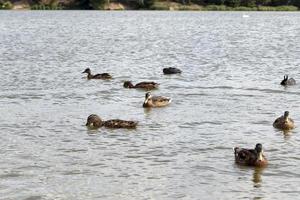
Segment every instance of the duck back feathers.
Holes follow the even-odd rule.
[[[125,81],[123,85],[126,88],[136,88],[141,89],[150,90],[158,88],[158,85],[160,84],[153,82],[146,82],[146,81],[138,83],[135,85],[133,85],[131,81]]]
[[[111,119],[113,120],[108,120],[104,122],[104,126],[108,128],[127,128],[129,129],[136,128],[136,127],[138,123],[139,122],[133,121],[129,121],[117,119]]]
[[[164,68],[163,71],[164,74],[178,74],[182,72],[180,69],[172,67],[168,67],[170,68]]]

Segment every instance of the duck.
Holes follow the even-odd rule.
[[[280,84],[284,86],[293,85],[297,84],[296,83],[295,79],[291,78],[288,78],[288,75],[285,75],[283,80],[282,80]]]
[[[161,107],[166,106],[171,103],[171,98],[167,97],[159,96],[152,96],[150,92],[147,92],[145,95],[145,100],[143,104],[143,107]]]
[[[136,88],[148,90],[157,89],[159,84],[154,82],[142,82],[138,83],[135,85],[133,85],[131,81],[125,81],[123,85],[126,88]]]
[[[250,166],[259,167],[265,167],[268,163],[267,159],[266,158],[263,153],[263,151],[262,144],[258,143],[257,145],[256,143],[255,149],[247,149],[236,147],[234,148],[235,162],[240,165]]]
[[[82,73],[87,73],[87,79],[111,79],[112,77],[110,74],[106,73],[104,73],[92,75],[91,72],[90,68],[86,68]]]
[[[164,74],[180,74],[182,71],[180,69],[172,67],[168,67],[170,68],[164,68],[163,71]]]
[[[294,120],[289,117],[289,111],[285,111],[283,116],[278,117],[274,122],[273,125],[273,127],[278,129],[285,130],[289,130],[295,128]]]
[[[124,128],[131,129],[136,128],[136,127],[138,123],[137,121],[130,121],[117,119],[113,119],[105,121],[102,120],[99,116],[95,114],[92,114],[88,116],[86,124],[87,127],[92,129],[96,129],[105,126],[103,127],[110,128],[115,128],[113,129]]]

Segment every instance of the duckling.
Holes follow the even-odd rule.
[[[283,80],[282,80],[280,84],[284,86],[293,85],[297,84],[296,83],[295,79],[291,78],[288,78],[288,75],[285,75]]]
[[[134,121],[128,121],[117,119],[115,119],[104,121],[97,115],[95,114],[91,114],[87,119],[86,126],[92,129],[94,129],[99,128],[103,126],[107,128],[125,128],[129,129],[136,128],[138,122]]]
[[[235,161],[237,164],[249,166],[262,167],[266,166],[268,163],[267,159],[266,158],[263,154],[262,144],[258,143],[257,145],[256,143],[255,149],[247,149],[236,147],[234,149]]]
[[[289,118],[289,112],[287,111],[285,111],[283,116],[282,116],[278,118],[274,121],[273,126],[274,127],[278,129],[287,130],[293,129],[295,127],[293,119]]]
[[[171,98],[160,96],[152,96],[150,92],[147,92],[145,95],[145,100],[143,104],[143,107],[161,107],[166,106],[171,103]]]
[[[164,68],[163,71],[164,74],[177,74],[182,72],[180,69],[172,67],[168,67],[170,68]]]
[[[131,81],[125,81],[123,86],[126,88],[138,88],[148,90],[150,90],[158,88],[158,85],[160,84],[153,82],[142,82],[138,83],[135,85],[133,85]]]
[[[85,71],[81,72],[83,73],[87,73],[87,79],[111,79],[112,77],[110,74],[106,73],[104,73],[92,75],[91,72],[90,68],[86,68]]]

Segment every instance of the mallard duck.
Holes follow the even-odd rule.
[[[258,144],[260,143],[256,144],[255,149],[247,149],[236,147],[234,148],[235,162],[238,164],[242,165],[251,166],[262,167],[267,165],[269,163],[263,154],[262,144]]]
[[[182,72],[180,69],[172,67],[168,67],[170,68],[164,68],[163,71],[164,74],[177,74]]]
[[[291,78],[288,78],[288,75],[285,75],[283,80],[282,80],[280,84],[284,86],[293,85],[297,84],[296,83],[295,79]]]
[[[110,74],[106,73],[104,73],[92,75],[91,72],[90,68],[86,68],[82,73],[87,73],[87,79],[111,79],[112,77]]]
[[[274,121],[273,126],[273,127],[284,130],[289,130],[294,128],[295,127],[293,119],[289,118],[289,112],[287,111],[285,111],[283,116],[279,117]]]
[[[157,88],[159,84],[154,82],[142,82],[138,83],[135,85],[133,85],[131,81],[125,81],[123,86],[126,88],[138,88],[148,90],[156,89]]]
[[[143,107],[162,107],[167,105],[171,103],[171,98],[160,96],[152,96],[150,92],[147,92],[145,95],[145,100],[143,104]]]
[[[134,121],[127,121],[125,120],[115,119],[104,121],[97,115],[95,114],[91,114],[87,119],[86,126],[93,129],[102,127],[103,126],[107,128],[126,128],[130,129],[132,128],[136,128],[138,122]]]

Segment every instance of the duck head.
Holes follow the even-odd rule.
[[[145,95],[145,99],[143,105],[143,107],[148,107],[147,104],[149,100],[151,97],[151,93],[149,92],[148,91]]]
[[[255,150],[257,154],[257,158],[259,162],[260,160],[260,162],[264,160],[263,155],[263,153],[262,144],[258,143],[257,145],[256,143]]]
[[[151,97],[151,93],[149,92],[148,91],[145,95],[145,102],[149,102],[148,101]]]
[[[104,122],[103,122],[99,116],[95,114],[91,114],[87,119],[86,126],[90,128],[98,128],[102,126]]]
[[[280,84],[282,85],[286,85],[288,80],[288,75],[284,75],[284,79],[282,80]]]
[[[125,81],[123,85],[125,88],[130,88],[134,87],[131,81]]]
[[[285,122],[288,122],[289,112],[290,111],[285,111],[284,114],[284,118]]]
[[[85,73],[90,74],[91,72],[90,68],[86,68],[82,73]]]

